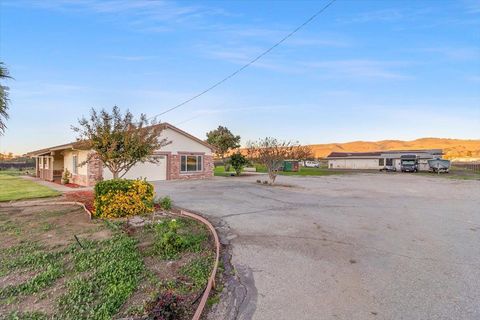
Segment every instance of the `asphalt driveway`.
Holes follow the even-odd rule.
[[[155,182],[157,194],[171,196],[176,205],[200,212],[226,226],[219,231],[230,241],[233,255],[232,262],[240,279],[239,288],[227,306],[228,318],[252,319],[480,319],[480,181],[462,181],[408,174],[360,174],[356,175],[317,177],[278,177],[278,183],[291,185],[287,187],[272,187],[255,184],[257,177],[237,178],[218,178],[201,181]]]

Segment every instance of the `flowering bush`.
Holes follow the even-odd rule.
[[[153,212],[153,185],[143,180],[114,179],[98,182],[95,187],[95,217],[108,218],[124,217]]]

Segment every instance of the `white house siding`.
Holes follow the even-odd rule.
[[[339,159],[328,159],[328,167],[334,169],[383,169],[386,165],[386,159],[389,158],[393,160],[392,164],[396,168],[397,172],[401,170],[401,160],[397,155],[394,157],[390,156],[373,158],[357,159],[353,158]],[[428,158],[426,157],[418,160],[419,164],[419,171],[429,171]],[[379,165],[379,160],[384,158],[384,165]]]
[[[89,151],[85,150],[65,150],[64,153],[64,169],[68,169],[69,172],[73,174],[74,170],[73,169],[73,155],[77,155],[78,156],[77,161],[78,164],[82,164],[81,163],[86,161],[88,156]],[[77,174],[80,175],[87,175],[87,166],[85,163],[85,165],[77,167]]]
[[[206,146],[174,130],[167,128],[161,132],[161,139],[166,139],[172,142],[161,149],[160,152],[171,152],[172,154],[185,153],[203,153],[206,155],[212,155],[212,150]]]
[[[144,163],[138,163],[127,172],[123,178],[132,179],[145,178],[150,181],[165,180],[167,179],[167,155],[160,155],[156,157],[159,163],[152,163],[148,162]],[[111,172],[108,168],[104,168],[103,173],[103,179],[107,180],[114,178]]]
[[[334,169],[379,169],[385,166],[379,166],[379,158],[375,159],[328,159],[328,167]]]
[[[428,164],[428,159],[420,159],[419,162],[419,170],[422,171],[429,171],[430,168]]]

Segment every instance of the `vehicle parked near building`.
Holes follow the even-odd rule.
[[[393,165],[388,165],[384,166],[381,170],[380,168],[380,171],[391,172],[396,172],[397,170],[395,166]]]
[[[365,152],[332,152],[326,159],[328,163],[328,168],[335,169],[354,169],[365,170],[369,169],[382,170],[393,170],[393,166],[398,171],[402,171],[401,162],[402,156],[408,155],[412,156],[412,160],[416,160],[413,166],[418,171],[429,171],[430,168],[427,161],[430,160],[442,157],[443,153],[442,149],[418,149],[416,150],[389,150]],[[405,168],[407,172],[411,168]],[[407,164],[408,160],[403,161]]]
[[[408,154],[406,155],[402,155],[401,158],[401,171],[404,172],[418,172],[418,159],[417,155],[413,154]]]
[[[430,171],[437,173],[444,172],[448,173],[451,164],[450,160],[440,159],[431,159],[433,160],[428,160],[428,164],[430,168]]]
[[[320,163],[317,161],[312,161],[306,160],[308,161],[304,161],[304,166],[307,167],[314,168],[318,168],[320,167]]]

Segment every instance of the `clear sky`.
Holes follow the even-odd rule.
[[[480,139],[480,1],[387,1],[356,1],[338,0],[315,20],[264,58],[224,84],[186,106],[164,115],[160,118],[203,139],[207,130],[223,124],[242,137],[242,141],[268,136],[308,143],[342,142],[354,140],[407,139],[431,137]],[[0,60],[4,61],[15,79],[7,83],[11,92],[10,118],[5,136],[0,138],[0,150],[18,153],[75,140],[75,135],[70,128],[80,116],[88,114],[90,108],[111,108],[113,104],[136,113],[157,114],[191,97],[227,75],[276,42],[322,7],[326,1],[112,1],[94,0],[72,1],[41,1],[1,0]]]

